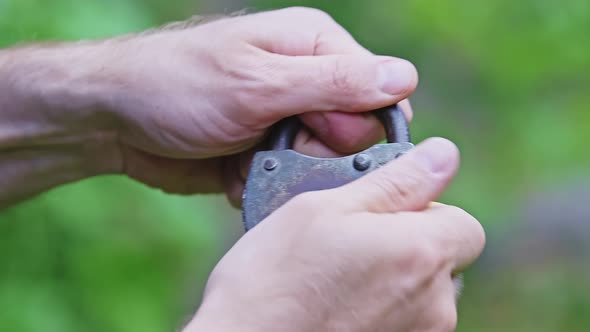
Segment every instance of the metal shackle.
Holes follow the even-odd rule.
[[[385,130],[388,143],[408,143],[411,141],[409,125],[406,116],[398,105],[396,104],[373,111],[382,124]],[[296,136],[302,125],[300,120],[295,117],[290,117],[282,120],[274,126],[270,139],[271,145],[271,150],[278,151],[292,149]]]

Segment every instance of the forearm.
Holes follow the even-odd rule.
[[[0,208],[58,185],[103,173],[116,172],[118,156],[116,137],[106,110],[96,96],[100,95],[101,81],[92,77],[101,70],[89,62],[93,48],[89,45],[57,45],[25,47],[0,51]]]

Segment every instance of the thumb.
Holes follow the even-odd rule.
[[[270,112],[279,119],[288,116],[315,111],[328,111],[361,112],[375,109],[396,103],[406,98],[415,90],[418,80],[418,75],[415,67],[409,62],[400,58],[370,55],[326,55],[322,56],[277,56],[273,75],[275,81],[280,78],[282,89],[278,89],[273,92],[272,105],[276,112]]]
[[[441,138],[431,138],[420,144],[407,154],[375,171],[339,189],[347,197],[347,201],[356,202],[353,207],[376,213],[393,213],[403,211],[417,211],[425,209],[431,202],[437,198],[448,185],[458,170],[460,158],[458,149],[452,142]]]

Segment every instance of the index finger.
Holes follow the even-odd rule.
[[[448,258],[453,264],[453,272],[457,273],[460,272],[473,263],[481,254],[485,246],[485,232],[482,226],[477,219],[462,209],[454,206],[441,204],[437,204],[420,213],[423,214],[420,223],[428,230],[427,235],[433,243],[437,244],[442,250],[448,250]]]
[[[434,202],[428,209],[417,212],[400,212],[393,214],[398,217],[392,220],[392,214],[381,214],[379,218],[386,218],[391,228],[390,232],[396,235],[401,231],[408,236],[413,236],[412,241],[422,242],[426,246],[434,251],[438,257],[450,264],[453,273],[459,273],[474,262],[481,254],[485,245],[485,233],[481,224],[470,214],[459,208]]]
[[[360,55],[371,55],[372,53],[358,43],[349,32],[340,25],[327,13],[318,9],[303,7],[291,7],[278,10],[257,13],[241,17],[255,33],[248,34],[255,45],[269,52],[284,55],[292,56],[335,55],[341,54]],[[261,21],[274,25],[271,31],[261,31],[260,26]],[[304,27],[301,22],[305,22]]]

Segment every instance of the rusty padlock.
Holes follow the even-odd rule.
[[[295,117],[284,119],[275,126],[271,135],[271,150],[257,152],[252,161],[243,196],[243,220],[246,231],[250,230],[277,209],[297,195],[305,192],[335,188],[355,180],[404,154],[414,146],[411,142],[408,121],[402,111],[396,104],[374,111],[386,130],[387,143],[375,145],[357,154],[339,158],[317,158],[301,154],[292,149],[295,137],[301,126],[300,121]]]

